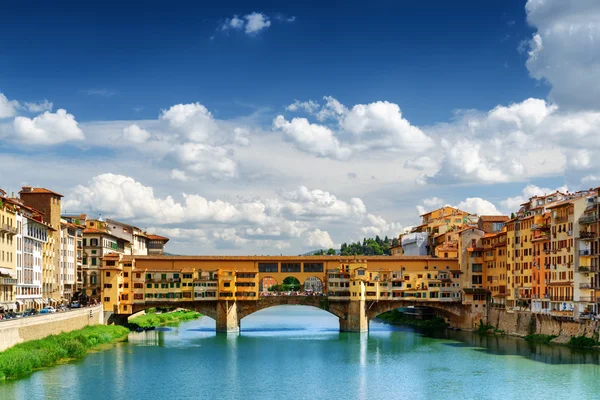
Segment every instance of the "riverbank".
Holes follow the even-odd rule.
[[[179,310],[171,312],[157,313],[155,309],[149,309],[146,314],[133,318],[128,321],[131,325],[136,325],[142,328],[157,327],[166,325],[177,324],[183,321],[187,321],[199,318],[203,315],[195,311]]]
[[[578,321],[559,319],[549,315],[541,315],[525,311],[511,312],[504,310],[490,309],[488,315],[488,324],[480,326],[479,332],[496,335],[506,335],[521,338],[531,342],[561,345],[577,348],[600,350],[600,344],[598,340],[600,336],[600,323],[596,321],[584,320]]]
[[[377,318],[390,324],[395,325],[403,325],[429,330],[433,330],[444,329],[449,326],[443,318],[437,317],[432,318],[428,319],[417,319],[407,316],[401,312],[397,310],[393,310],[380,315]]]
[[[60,362],[65,360],[81,358],[90,350],[95,348],[102,344],[105,344],[124,339],[129,332],[127,328],[120,326],[94,325],[82,329],[50,336],[40,339],[18,344],[0,353],[0,379],[19,378],[30,374],[36,370],[56,365]]]

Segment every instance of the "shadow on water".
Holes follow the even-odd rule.
[[[600,364],[600,351],[580,349],[554,344],[546,344],[530,342],[520,338],[496,336],[468,332],[445,330],[446,331],[428,332],[420,332],[419,334],[429,338],[451,340],[455,342],[443,344],[447,346],[466,348],[474,348],[472,350],[498,356],[520,356],[530,360],[550,364]]]

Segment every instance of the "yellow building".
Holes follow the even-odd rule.
[[[14,205],[7,201],[5,192],[0,191],[0,311],[16,310],[16,301],[15,292],[17,281],[17,270],[16,266],[17,258],[16,256],[17,250],[15,237],[17,233],[16,214],[16,209]]]

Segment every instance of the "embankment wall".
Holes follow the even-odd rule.
[[[19,343],[43,338],[50,335],[81,329],[88,325],[104,324],[104,313],[101,305],[93,307],[89,307],[65,312],[35,316],[5,321],[0,321],[0,352]]]

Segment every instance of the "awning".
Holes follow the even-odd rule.
[[[48,302],[48,300],[47,299],[43,299],[41,300],[43,304],[47,304]]]
[[[23,305],[24,303],[20,300],[16,300],[16,303],[19,305]]]
[[[13,272],[12,269],[9,269],[0,267],[0,274],[3,275],[8,275],[12,277],[13,276]]]
[[[34,303],[40,305],[42,304],[42,300],[40,299],[34,299]]]

